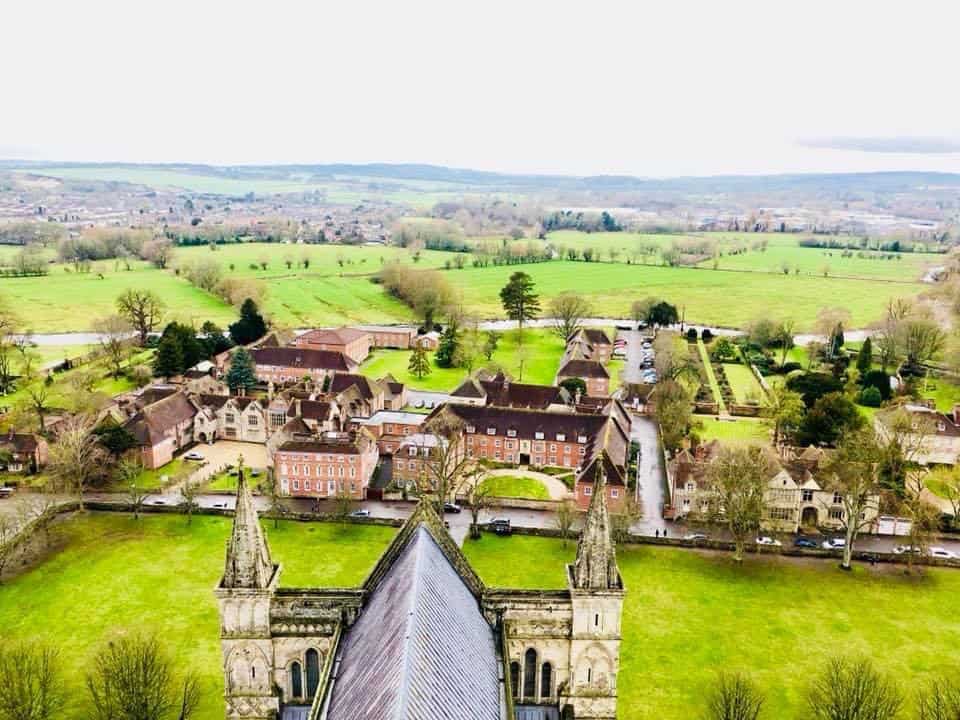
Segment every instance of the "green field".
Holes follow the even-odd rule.
[[[190,526],[181,516],[148,516],[138,522],[124,515],[93,515],[65,522],[54,529],[54,540],[59,551],[38,567],[0,587],[0,623],[3,639],[53,643],[60,649],[67,690],[73,702],[57,716],[66,720],[85,718],[83,674],[98,649],[112,638],[127,633],[154,632],[175,656],[177,671],[192,669],[200,675],[205,696],[196,720],[223,720],[222,683],[218,614],[213,589],[223,570],[225,543],[231,520],[197,515]],[[391,527],[282,522],[277,530],[271,522],[265,524],[274,558],[283,564],[282,585],[297,587],[318,585],[351,586],[361,583],[396,531]]]
[[[909,692],[938,673],[956,673],[956,649],[960,636],[960,618],[954,610],[956,593],[960,592],[960,571],[928,570],[922,578],[905,577],[898,569],[856,567],[853,573],[842,573],[833,562],[750,556],[739,568],[726,555],[634,546],[618,548],[618,560],[627,591],[623,617],[618,716],[619,720],[685,720],[700,717],[705,691],[718,669],[747,672],[766,694],[765,718],[802,718],[805,684],[833,654],[854,653],[870,656],[882,670],[892,673]],[[552,539],[516,536],[508,538],[486,535],[479,541],[466,543],[465,552],[486,583],[518,587],[564,587],[564,564],[574,560],[575,544]]]
[[[491,361],[493,365],[504,368],[518,382],[552,385],[564,348],[562,340],[549,329],[537,328],[524,330],[522,350],[518,349],[516,331],[511,331],[503,334]],[[467,376],[465,368],[438,368],[434,362],[433,353],[428,353],[433,370],[430,374],[420,378],[410,374],[407,369],[411,352],[406,350],[375,350],[361,368],[361,372],[368,377],[377,378],[389,373],[399,381],[415,389],[449,392],[456,388]],[[520,371],[521,358],[524,353],[522,379]]]
[[[749,401],[760,401],[765,395],[763,389],[748,366],[734,363],[724,363],[722,366],[734,396],[738,404],[743,404]]]
[[[483,481],[482,487],[492,497],[514,498],[537,500],[550,500],[550,495],[544,484],[535,478],[518,476],[500,475],[489,477]]]
[[[215,474],[206,481],[203,485],[204,491],[236,491],[238,475],[227,470]],[[250,483],[254,493],[261,489],[261,483],[267,478],[262,468],[256,477],[250,476]]]

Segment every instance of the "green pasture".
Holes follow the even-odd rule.
[[[195,670],[202,682],[203,700],[195,720],[223,720],[222,679],[218,613],[213,589],[223,571],[224,551],[230,519],[195,515],[190,525],[183,516],[147,516],[136,522],[130,516],[89,514],[54,526],[52,542],[55,552],[35,568],[0,586],[0,623],[4,640],[50,643],[59,649],[68,703],[57,715],[65,720],[80,720],[86,717],[84,675],[98,649],[113,638],[132,633],[155,633],[174,658],[176,671]],[[396,529],[388,527],[332,524],[281,522],[279,528],[264,522],[274,559],[283,564],[281,586],[358,586],[385,549]]]
[[[618,716],[622,720],[684,720],[700,717],[707,689],[719,669],[747,673],[764,691],[766,718],[805,718],[804,694],[808,683],[830,657],[849,654],[865,655],[898,680],[908,694],[907,709],[914,711],[912,691],[940,673],[957,673],[956,648],[960,638],[960,618],[954,610],[954,598],[960,590],[960,571],[944,569],[928,570],[920,577],[904,576],[900,567],[856,567],[852,573],[841,572],[833,561],[787,559],[775,556],[748,556],[741,566],[731,562],[729,555],[642,546],[619,547],[617,555],[626,590],[623,614]],[[575,543],[546,538],[484,536],[480,541],[466,541],[465,552],[483,579],[492,586],[565,588],[564,565],[574,560]]]

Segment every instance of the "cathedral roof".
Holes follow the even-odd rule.
[[[344,637],[333,674],[328,720],[432,720],[436,718],[456,718],[460,720],[499,720],[501,715],[499,667],[493,630],[483,617],[469,572],[465,577],[452,563],[449,548],[443,549],[428,528],[429,522],[409,524],[409,532],[399,537],[400,544],[390,549],[399,552],[373,574],[376,583],[360,616]]]

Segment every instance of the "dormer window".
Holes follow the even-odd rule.
[[[466,428],[466,432],[469,434],[474,434],[476,429],[475,426],[471,425],[467,425]]]
[[[556,438],[557,442],[563,442],[567,439],[564,433],[557,433]]]
[[[545,433],[537,431],[539,432],[535,432],[535,439],[539,440],[543,440],[544,438],[544,434]]]
[[[578,443],[583,444],[587,443],[587,436],[585,435],[579,435],[578,438]]]
[[[507,436],[510,437],[516,437],[517,433],[518,432],[514,429],[509,429],[507,432]]]
[[[489,427],[488,427],[486,431],[488,435],[495,435],[496,433],[496,428],[491,426]]]
[[[943,422],[939,422],[938,425],[938,431],[943,433],[946,429],[946,424]]]

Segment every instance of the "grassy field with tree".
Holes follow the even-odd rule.
[[[61,523],[52,530],[55,553],[37,567],[0,586],[0,622],[4,639],[54,643],[60,650],[67,688],[74,702],[58,716],[70,720],[87,717],[80,703],[84,700],[83,675],[96,651],[115,636],[146,631],[156,633],[173,655],[179,668],[196,670],[203,684],[203,702],[195,720],[221,720],[223,716],[222,679],[217,608],[212,589],[223,571],[225,541],[231,524],[229,519],[196,515],[189,526],[183,516],[147,516],[136,522],[129,516],[95,514]],[[282,522],[278,527],[264,523],[274,557],[285,566],[281,578],[283,586],[353,586],[361,583],[396,531],[390,527]]]
[[[921,577],[907,577],[898,569],[855,567],[852,573],[841,572],[834,562],[801,561],[769,556],[748,556],[740,567],[728,555],[632,546],[618,548],[618,561],[627,591],[623,617],[618,717],[624,720],[685,720],[698,716],[715,668],[744,672],[755,680],[765,694],[767,718],[793,718],[803,711],[806,685],[830,656],[856,653],[873,658],[880,669],[905,682],[908,693],[939,673],[956,672],[954,648],[960,639],[960,624],[951,599],[960,589],[960,571],[931,569]],[[576,544],[553,539],[517,536],[506,538],[486,535],[479,541],[465,543],[466,554],[487,584],[517,587],[565,587],[564,564],[573,561]]]

